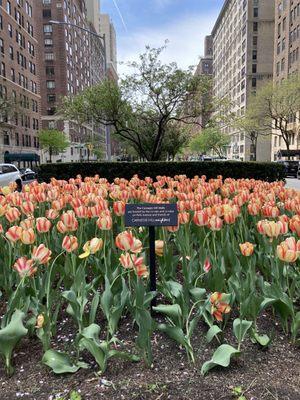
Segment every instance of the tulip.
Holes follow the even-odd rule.
[[[123,201],[117,201],[113,203],[113,209],[114,213],[118,216],[123,216],[125,213],[125,206],[127,204]]]
[[[43,327],[44,323],[44,316],[41,314],[37,316],[36,322],[36,326],[34,326],[38,329],[41,329]]]
[[[35,219],[32,217],[30,217],[25,219],[20,222],[20,227],[21,225],[22,229],[31,229],[29,228],[33,229],[35,224]]]
[[[68,230],[64,223],[62,221],[58,221],[56,225],[56,227],[58,232],[63,234],[68,232]]]
[[[196,225],[200,226],[204,226],[208,224],[209,218],[208,214],[206,210],[202,210],[194,213],[193,221]]]
[[[179,229],[179,225],[175,226],[168,226],[166,227],[167,231],[171,232],[173,233],[178,231]]]
[[[94,254],[103,248],[103,240],[99,238],[94,238],[87,242],[86,242],[84,246],[83,247],[84,253],[78,257],[82,259],[87,257],[91,254]]]
[[[26,215],[33,215],[34,211],[34,205],[31,201],[27,201],[22,203],[21,208],[22,212]]]
[[[162,240],[156,240],[155,243],[155,252],[157,256],[162,257],[164,253],[164,241]]]
[[[247,257],[252,255],[254,251],[254,246],[253,244],[249,242],[245,242],[245,243],[239,245],[242,255]]]
[[[233,210],[229,211],[224,214],[224,222],[227,224],[234,224],[236,220],[236,218],[235,214]]]
[[[32,254],[32,258],[36,264],[44,264],[48,263],[51,257],[52,252],[43,244],[41,244],[37,247],[34,247]]]
[[[223,223],[222,219],[214,215],[209,219],[208,226],[212,231],[218,231],[222,229]]]
[[[215,317],[217,321],[222,321],[223,319],[223,314],[228,314],[231,310],[231,309],[230,305],[222,301],[223,294],[218,292],[214,292],[210,297],[211,307],[211,314]]]
[[[287,263],[291,263],[295,262],[298,258],[300,253],[300,239],[297,243],[295,238],[293,237],[289,237],[284,241],[277,246],[277,255],[279,259]]]
[[[27,257],[22,257],[18,259],[13,266],[13,267],[18,273],[21,278],[25,278],[24,277],[33,275],[37,270],[37,268],[33,266],[34,261],[32,260],[28,260]]]
[[[126,253],[122,253],[119,259],[119,260],[122,266],[126,269],[132,269],[139,266],[143,265],[144,261],[143,257],[138,257],[134,254]]]
[[[134,237],[130,231],[124,231],[117,235],[116,240],[115,238],[115,243],[118,248],[123,251],[129,251],[133,245],[134,243]]]
[[[17,208],[13,207],[9,209],[8,209],[6,213],[5,214],[6,219],[11,223],[12,223],[19,219],[21,215],[20,211]]]
[[[34,231],[32,228],[28,228],[30,229],[24,230],[22,231],[20,239],[22,243],[27,245],[32,244],[35,242],[36,238]]]
[[[46,216],[47,218],[52,220],[57,218],[59,214],[57,210],[51,209],[50,209],[46,211]]]
[[[112,227],[112,219],[110,215],[101,214],[97,221],[97,226],[102,230],[110,230]]]
[[[36,228],[39,233],[45,233],[49,231],[51,227],[51,222],[46,218],[44,217],[40,217],[36,219]]]
[[[11,193],[11,190],[9,186],[5,186],[1,188],[0,189],[1,193],[5,196],[6,196]]]
[[[3,234],[4,230],[2,224],[0,224],[0,234]]]
[[[204,264],[203,268],[205,272],[206,273],[207,273],[211,270],[212,266],[212,264],[210,262],[209,258],[206,258],[204,262]]]
[[[137,265],[135,268],[136,273],[138,277],[145,277],[145,278],[149,276],[149,273],[147,267],[143,264],[141,265]]]
[[[78,248],[78,241],[76,237],[74,236],[65,236],[62,243],[62,248],[68,252],[69,253],[70,253],[74,251]]]
[[[77,230],[78,226],[78,222],[75,215],[74,211],[70,210],[62,214],[60,219],[61,221],[64,225],[66,230],[72,232]]]
[[[178,215],[178,220],[179,224],[187,224],[189,222],[190,214],[187,212],[180,212]]]
[[[22,232],[22,228],[18,226],[11,226],[7,231],[5,235],[8,240],[13,243],[18,242],[16,241],[20,240]]]

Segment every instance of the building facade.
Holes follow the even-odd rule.
[[[38,75],[38,33],[35,16],[34,0],[0,0],[0,97],[13,105],[10,109],[14,111],[7,116],[7,117],[1,113],[0,130],[0,162],[7,161],[15,161],[12,154],[28,154],[23,158],[28,160],[33,159],[37,156],[39,151],[38,132],[40,125],[40,107],[41,103],[40,90]],[[24,166],[29,164],[24,162]],[[29,155],[33,155],[32,159]]]
[[[86,88],[96,84],[105,77],[105,54],[102,40],[97,35],[95,27],[87,17],[86,0],[38,0],[36,5],[38,16],[38,33],[39,37],[41,93],[43,94],[41,104],[41,110],[42,128],[47,129],[59,129],[65,132],[70,142],[70,146],[65,152],[54,157],[53,161],[62,162],[74,162],[86,160],[93,158],[91,154],[91,146],[95,143],[102,143],[105,147],[105,129],[92,125],[80,126],[72,121],[63,121],[57,112],[64,97],[77,94]],[[47,153],[42,153],[44,162],[49,161]]]
[[[246,110],[250,95],[258,89],[268,80],[272,79],[273,75],[274,49],[274,31],[275,9],[274,1],[266,0],[226,0],[212,31],[213,43],[213,70],[214,86],[213,91],[214,95],[220,98],[227,98],[230,102],[230,108],[229,112],[242,117]],[[222,130],[231,136],[231,142],[227,149],[227,157],[231,159],[246,160],[254,160],[253,147],[249,138],[244,133],[238,132],[234,127],[222,126]],[[257,161],[267,161],[271,159],[271,137],[259,137],[257,148]]]
[[[108,14],[100,14],[99,21],[100,28],[100,32],[105,38],[105,44],[106,64],[107,76],[111,79],[118,81],[117,66],[117,55],[116,34],[115,29],[113,24]]]
[[[300,56],[299,52],[300,44],[300,0],[275,0],[275,30],[274,53],[274,84],[278,84],[284,79],[285,79],[291,74],[300,73]],[[288,127],[291,131],[290,138],[290,150],[299,150],[299,154],[295,157],[300,160],[300,125],[298,120],[291,121]],[[272,160],[277,160],[280,156],[281,150],[287,149],[284,142],[278,131],[272,138]]]

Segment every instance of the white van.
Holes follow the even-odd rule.
[[[22,188],[22,181],[21,174],[17,167],[15,165],[11,164],[0,164],[0,187],[7,186],[11,183],[15,182],[17,185],[17,190],[21,190]]]

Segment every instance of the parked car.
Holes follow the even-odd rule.
[[[36,172],[35,172],[29,168],[21,168],[20,170],[21,176],[23,183],[29,183],[37,179],[37,175]]]
[[[21,191],[22,187],[22,179],[21,174],[17,167],[15,165],[11,164],[0,164],[0,187],[6,186],[14,182],[17,184],[17,190]]]
[[[278,161],[278,163],[283,164],[285,167],[285,171],[286,177],[291,176],[297,178],[298,174],[299,164],[299,160],[287,160],[283,161]]]

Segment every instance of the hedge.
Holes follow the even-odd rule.
[[[116,177],[121,177],[129,179],[135,174],[138,174],[141,179],[147,176],[154,178],[159,175],[176,176],[174,175],[184,174],[191,178],[195,176],[206,175],[208,179],[221,175],[225,178],[252,178],[267,181],[285,180],[285,167],[278,163],[241,162],[231,161],[225,162],[147,162],[143,163],[139,162],[108,162],[86,163],[68,163],[46,164],[41,165],[38,170],[39,181],[49,182],[52,176],[53,178],[67,180],[74,177],[79,174],[83,177],[92,176],[96,174],[106,178],[111,182]]]

